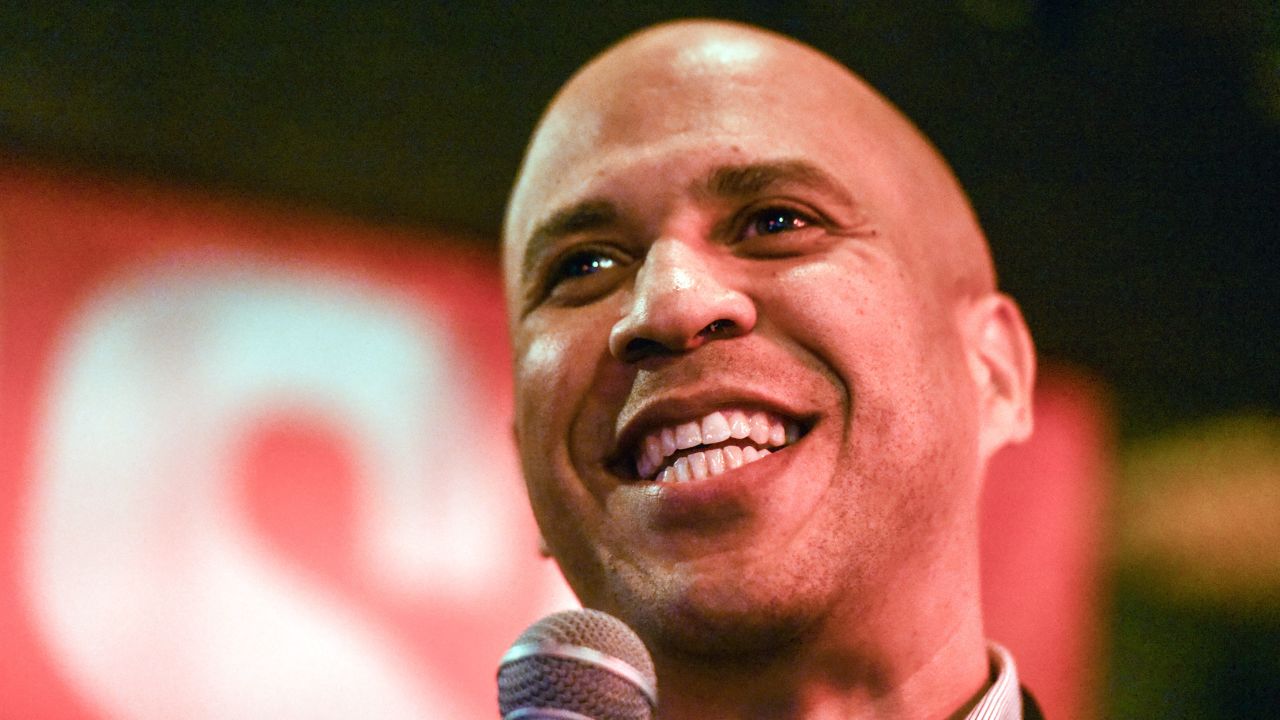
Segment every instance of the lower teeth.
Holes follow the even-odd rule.
[[[657,482],[687,482],[716,476],[771,455],[770,449],[758,449],[753,446],[742,447],[730,445],[720,448],[693,453],[682,457],[656,474],[653,480]]]

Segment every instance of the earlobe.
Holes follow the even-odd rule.
[[[1018,306],[1010,297],[999,293],[993,293],[976,301],[970,308],[968,343],[969,361],[980,399],[980,449],[984,461],[1004,445],[1025,440],[1032,432],[1032,397],[1036,368],[1035,350],[1030,335]]]

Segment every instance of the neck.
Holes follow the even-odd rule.
[[[811,646],[775,657],[771,662],[745,663],[735,666],[659,661],[664,668],[659,684],[663,691],[659,720],[793,720],[923,718],[946,719],[963,717],[989,685],[988,658],[981,633],[962,627],[929,657],[911,660]]]
[[[733,660],[679,657],[656,652],[661,697],[660,720],[846,720],[925,718],[936,720],[962,719],[989,685],[989,665],[976,590],[966,597],[925,598],[924,602],[878,609],[861,607],[856,614],[833,617],[802,640],[767,657]]]

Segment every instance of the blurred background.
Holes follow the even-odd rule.
[[[571,602],[552,569],[539,561],[510,450],[507,352],[495,252],[504,199],[538,114],[572,70],[627,32],[667,18],[708,15],[752,22],[807,41],[855,69],[913,118],[953,164],[989,235],[1004,288],[1021,302],[1046,367],[1041,428],[1027,455],[1002,458],[991,521],[1040,555],[990,542],[988,591],[1036,688],[1059,717],[1242,718],[1272,716],[1280,705],[1280,77],[1280,3],[1264,0],[1229,3],[976,0],[933,2],[408,3],[376,1],[358,4],[9,3],[0,8],[0,630],[0,718],[305,717],[491,717],[494,654],[540,613]]]

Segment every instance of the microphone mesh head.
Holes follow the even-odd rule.
[[[505,717],[516,710],[538,708],[570,711],[597,720],[651,720],[652,709],[644,692],[633,682],[597,665],[575,659],[536,652],[503,664],[499,669],[498,680],[500,713]],[[546,617],[529,628],[516,640],[513,647],[547,642],[590,649],[624,662],[644,677],[651,687],[656,687],[656,674],[649,653],[637,635],[621,621],[603,612],[588,609],[559,612]]]

